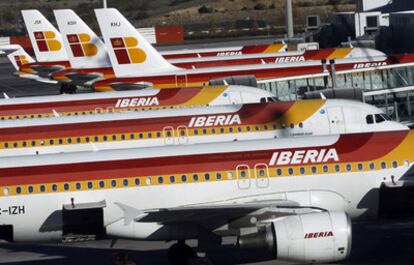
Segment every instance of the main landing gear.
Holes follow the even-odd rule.
[[[66,84],[67,83],[63,83],[61,84],[60,93],[63,94],[75,94],[77,89],[76,85]]]
[[[191,259],[195,259],[196,258],[196,254],[191,247],[190,248],[187,244],[186,245],[184,240],[179,240],[179,241],[171,246],[168,251],[168,257],[170,265],[187,265]]]

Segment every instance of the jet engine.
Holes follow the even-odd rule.
[[[275,259],[300,262],[335,262],[347,258],[350,252],[351,246],[351,222],[345,212],[322,212],[320,213],[314,213],[288,216],[282,217],[272,220],[257,233],[240,236],[238,239],[238,245],[241,249],[258,250],[265,250],[269,251],[273,254]]]
[[[231,76],[223,78],[215,79],[209,81],[209,85],[241,85],[246,86],[257,87],[257,81],[255,76],[253,75],[249,75],[245,76]]]

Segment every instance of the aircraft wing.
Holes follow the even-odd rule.
[[[196,223],[211,227],[221,225],[248,216],[254,216],[259,220],[264,220],[277,217],[289,215],[306,213],[318,211],[323,211],[323,209],[312,207],[302,207],[297,202],[282,200],[280,201],[269,201],[250,203],[211,205],[207,205],[183,207],[168,208],[152,209],[140,211],[129,206],[118,203],[117,204],[124,212],[125,218],[137,222],[150,222],[166,224],[183,223]]]

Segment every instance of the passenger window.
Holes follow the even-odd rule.
[[[392,167],[395,168],[399,167],[398,166],[398,162],[397,161],[393,161],[392,163]]]
[[[89,137],[85,137],[85,140],[88,144],[90,142],[90,138]]]
[[[32,141],[31,144],[31,146],[36,146],[36,141]]]
[[[301,121],[299,124],[299,128],[303,128],[303,123]]]
[[[152,138],[152,133],[148,133],[148,138]]]
[[[222,135],[225,131],[225,129],[224,128],[220,128],[220,132]]]
[[[288,173],[289,175],[293,175],[293,168],[288,168]]]
[[[312,173],[315,173],[313,174],[317,173],[317,169],[314,165],[311,169]]]
[[[170,176],[170,183],[175,183],[175,176]]]
[[[68,138],[67,141],[70,145],[72,143],[72,139],[70,138]]]
[[[141,132],[139,135],[140,140],[141,139],[143,138],[143,134]]]
[[[75,185],[77,190],[80,190],[81,188],[81,183],[76,183],[76,185]]]
[[[182,175],[181,177],[181,181],[184,182],[188,181],[187,180],[187,176],[186,175]]]
[[[203,129],[202,132],[203,135],[207,134],[207,130],[205,129]]]
[[[16,189],[16,193],[19,194],[20,194],[22,190],[21,187],[17,187]]]
[[[17,148],[18,145],[17,142],[14,142],[13,145],[14,148]]]
[[[375,167],[375,164],[372,162],[370,164],[369,162],[369,167],[372,171]]]
[[[359,163],[358,166],[358,170],[361,171],[363,170],[363,164]]]
[[[41,185],[40,187],[40,191],[43,192],[45,192],[46,189],[44,185]]]
[[[194,131],[194,135],[198,135],[198,129],[195,129]]]
[[[111,186],[114,187],[118,186],[117,185],[117,184],[116,180],[112,180],[111,182]]]
[[[91,182],[89,182],[87,183],[88,189],[92,189],[93,187],[93,183]]]
[[[27,145],[26,141],[23,141],[22,146],[24,147],[28,146]]]
[[[227,175],[228,179],[233,179],[234,175],[233,176],[233,172],[229,171]]]
[[[67,183],[66,182],[63,186],[64,190],[67,191],[69,190],[69,184]]]
[[[99,186],[100,188],[104,188],[105,186],[105,182],[103,181],[99,181]]]
[[[193,179],[194,181],[198,181],[198,175],[197,174],[193,174]]]
[[[381,168],[384,169],[386,168],[386,162],[381,162]]]
[[[163,178],[164,177],[160,176],[158,178],[158,183],[161,184],[163,183]]]
[[[264,177],[265,176],[265,172],[264,169],[260,169],[259,172],[259,177]]]
[[[9,146],[7,142],[3,144],[4,146],[4,148],[8,148],[8,146]]]
[[[255,131],[259,131],[260,127],[259,129],[259,126],[256,125],[255,127]]]
[[[323,172],[326,173],[328,172],[328,167],[329,166],[325,165],[323,167]]]
[[[206,181],[210,180],[210,174],[209,173],[205,173],[204,177]],[[243,170],[242,173],[244,172]]]
[[[220,180],[222,177],[221,173],[219,172],[217,172],[216,175],[216,179]]]
[[[232,127],[230,127],[229,130],[230,134],[231,133],[234,131]]]
[[[161,137],[161,133],[159,132],[157,132],[156,135],[157,138],[160,138]]]
[[[52,187],[52,191],[56,192],[58,188],[56,184],[53,184]]]
[[[212,134],[215,134],[216,133],[216,129],[214,128],[211,129]],[[181,131],[181,136],[184,136],[184,131]]]
[[[301,167],[299,171],[301,175],[302,173],[302,175],[305,174],[305,168],[303,167]]]
[[[135,185],[138,186],[140,185],[140,179],[139,178],[135,178]]]
[[[28,189],[28,191],[29,193],[33,193],[34,189],[33,186],[29,186]]]
[[[117,140],[117,136],[116,135],[112,135],[112,139],[113,141]]]
[[[346,171],[351,171],[352,167],[351,164],[347,164],[346,167]]]
[[[277,175],[280,176],[282,175],[282,169],[278,168],[277,171]]]
[[[339,165],[336,165],[334,166],[335,172],[340,172],[340,166]]]
[[[294,124],[292,122],[290,125],[291,130],[292,129],[294,129]]]
[[[368,115],[367,114],[366,119],[367,124],[373,124],[374,122],[374,120],[373,115]]]
[[[95,142],[98,142],[99,141],[99,137],[97,136],[95,136],[94,139]]]
[[[128,186],[128,181],[129,180],[125,179],[123,181],[123,186],[126,186],[124,187]]]
[[[132,132],[130,135],[130,139],[134,139],[134,134]],[[159,138],[160,136],[160,132],[158,136]]]
[[[147,185],[151,185],[152,184],[152,180],[151,177],[147,177],[146,179],[146,183]]]
[[[121,136],[121,140],[125,140],[126,138],[126,137],[123,133]]]
[[[264,130],[268,131],[267,130],[269,129],[268,126],[269,125],[264,125]]]
[[[246,129],[247,132],[250,132],[251,129],[250,126],[247,126]]]

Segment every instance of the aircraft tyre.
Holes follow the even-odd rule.
[[[172,265],[187,265],[191,259],[195,259],[196,255],[192,248],[185,244],[185,241],[181,240],[169,247],[168,254],[169,264]]]

